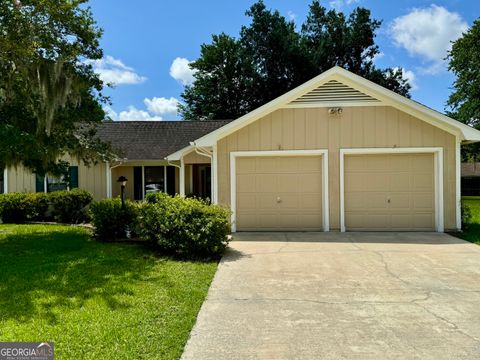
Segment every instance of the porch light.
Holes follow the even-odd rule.
[[[121,184],[121,199],[122,209],[125,205],[125,187],[128,180],[125,176],[120,176],[117,180],[117,182]]]
[[[128,180],[126,177],[122,176],[120,176],[117,181],[119,183],[121,183],[121,186],[125,187]]]

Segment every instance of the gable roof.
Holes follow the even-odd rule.
[[[97,129],[97,136],[106,142],[110,142],[114,150],[118,152],[121,157],[130,160],[162,160],[168,155],[176,151],[189,145],[190,142],[204,135],[213,131],[226,124],[232,120],[218,120],[214,121],[107,121],[100,124]]]
[[[461,141],[475,142],[480,141],[480,131],[446,116],[417,102],[400,95],[351,72],[336,66],[312,79],[279,97],[212,132],[196,139],[195,145],[207,147],[212,145],[222,138],[244,127],[266,115],[280,108],[299,107],[309,107],[359,106],[374,105],[391,106],[452,134],[459,137]]]

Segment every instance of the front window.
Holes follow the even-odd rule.
[[[144,168],[145,184],[145,194],[156,192],[164,192],[164,166],[153,166]]]
[[[47,180],[46,182],[47,188],[47,192],[51,192],[63,190],[67,190],[68,188],[68,182],[65,176],[55,177],[51,176],[47,176]]]

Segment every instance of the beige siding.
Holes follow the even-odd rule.
[[[102,199],[107,197],[107,192],[106,163],[99,163],[88,167],[82,162],[72,159],[70,162],[72,166],[78,166],[78,184],[79,188],[84,189],[92,193],[92,194],[96,200]]]
[[[78,174],[79,188],[84,189],[92,193],[95,199],[100,199],[105,198],[107,194],[106,187],[106,163],[100,163],[88,167],[74,159],[65,158],[65,160],[70,162],[72,166],[78,166]],[[35,175],[30,171],[21,166],[16,167],[18,168],[8,168],[8,192],[35,192],[36,188]]]
[[[36,179],[35,175],[30,171],[21,165],[16,167],[12,167],[7,170],[8,178],[8,192],[36,192],[36,183],[35,179]]]
[[[445,229],[454,229],[456,225],[455,218],[456,209],[455,190],[455,136],[391,107],[373,106],[371,107],[345,107],[341,116],[329,116],[327,108],[280,109],[222,139],[218,143],[219,203],[229,205],[230,201],[230,178],[229,155],[230,151],[252,150],[329,149],[329,159],[330,224],[332,229],[339,229],[339,182],[339,148],[394,147],[431,147],[436,146],[444,148],[444,195]]]
[[[211,162],[210,158],[206,156],[200,155],[194,151],[184,156],[184,159],[183,157],[184,164],[210,164]]]
[[[125,189],[125,196],[127,199],[134,200],[134,175],[132,166],[120,166],[112,169],[112,197],[120,196],[121,192],[121,184],[116,181],[121,176],[125,176],[128,180]]]

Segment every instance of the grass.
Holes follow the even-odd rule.
[[[179,359],[216,269],[216,262],[187,262],[158,257],[138,244],[100,243],[90,240],[87,230],[76,227],[45,225],[0,225],[0,341],[54,341],[55,359]]]
[[[469,197],[463,197],[462,201],[465,205],[469,207],[472,215],[471,223],[467,225],[463,232],[458,234],[459,237],[463,239],[480,245],[480,197],[478,196],[476,197],[473,196]]]

